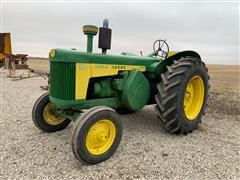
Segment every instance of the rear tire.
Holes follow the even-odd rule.
[[[159,118],[161,124],[165,129],[171,133],[176,134],[187,134],[191,132],[197,128],[197,126],[201,121],[202,116],[204,115],[207,104],[209,87],[209,78],[208,71],[204,63],[199,59],[192,57],[184,57],[179,60],[174,62],[172,65],[168,66],[166,71],[161,76],[161,82],[157,84],[157,88],[158,92],[155,96],[156,104],[156,111]],[[192,89],[192,95],[187,91],[190,84]],[[190,99],[189,101],[188,92],[190,95]]]

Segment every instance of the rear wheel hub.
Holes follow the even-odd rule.
[[[186,88],[184,98],[184,111],[186,116],[188,120],[193,120],[197,117],[201,110],[203,104],[204,94],[204,84],[202,78],[199,76],[194,76],[189,82]]]

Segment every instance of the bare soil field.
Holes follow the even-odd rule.
[[[71,149],[71,136],[74,126],[73,122],[64,130],[60,132],[47,134],[42,132],[36,128],[32,121],[31,115],[32,107],[39,96],[46,92],[40,89],[39,85],[46,85],[48,82],[41,77],[37,77],[16,81],[11,81],[4,73],[0,73],[1,87],[0,142],[0,179],[240,179],[240,66],[208,65],[211,85],[209,101],[207,111],[199,128],[191,134],[178,136],[169,134],[161,127],[153,106],[147,106],[137,113],[128,115],[121,115],[124,127],[124,131],[121,143],[114,155],[108,160],[102,163],[90,166],[81,163],[75,159]],[[49,70],[49,63],[45,60],[29,60],[30,68],[48,72]]]
[[[49,65],[49,61],[45,59],[29,59],[28,64],[30,69],[32,69],[36,71],[39,71],[48,73],[50,69]]]

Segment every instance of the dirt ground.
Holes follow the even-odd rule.
[[[1,72],[1,92],[0,151],[0,179],[114,179],[240,179],[240,66],[208,65],[211,85],[208,107],[206,114],[203,118],[203,122],[196,131],[186,136],[169,135],[160,125],[153,106],[147,106],[137,113],[128,115],[121,115],[124,128],[123,138],[121,143],[114,155],[108,160],[104,162],[93,166],[85,165],[77,161],[74,156],[71,149],[71,136],[74,126],[74,122],[64,130],[60,132],[48,134],[42,132],[36,128],[32,122],[31,115],[32,107],[36,99],[45,92],[38,87],[41,85],[46,85],[47,81],[40,77],[33,78],[17,81],[12,81],[7,78],[5,74]],[[48,72],[48,62],[44,60],[29,60],[30,68]]]

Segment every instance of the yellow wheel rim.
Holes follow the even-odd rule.
[[[112,145],[116,136],[116,130],[115,125],[111,121],[106,119],[102,119],[102,120],[97,121],[90,129],[87,135],[86,140],[86,145],[87,149],[91,154],[95,155],[99,155],[105,153]]]
[[[52,103],[49,102],[46,106],[43,111],[43,115],[44,119],[48,124],[53,125],[57,125],[61,123],[65,120],[65,118],[61,116],[56,116],[53,112],[53,111],[55,107]]]
[[[189,120],[193,120],[197,117],[201,110],[203,102],[204,96],[204,84],[202,78],[199,76],[194,76],[189,82],[186,88],[184,98],[184,110],[185,114],[188,119]]]

